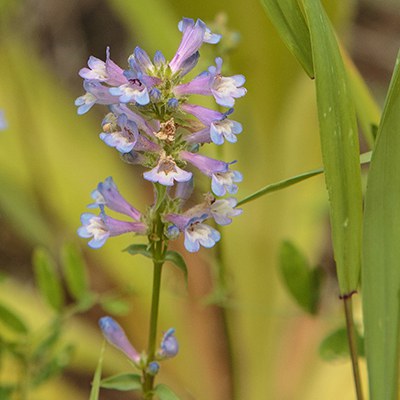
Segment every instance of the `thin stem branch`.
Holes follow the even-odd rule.
[[[357,398],[357,400],[364,400],[362,389],[361,378],[359,367],[357,345],[356,334],[353,316],[352,299],[352,293],[342,297],[343,301],[346,319],[347,333],[350,352],[352,364],[355,387]]]

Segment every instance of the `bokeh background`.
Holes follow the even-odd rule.
[[[79,245],[89,266],[91,287],[97,291],[130,287],[131,312],[119,320],[138,349],[146,348],[152,269],[148,260],[120,252],[133,241],[129,236],[111,240],[100,250],[91,250],[76,235],[80,215],[90,201],[90,193],[99,182],[111,174],[126,198],[142,210],[152,201],[151,186],[142,182],[140,171],[120,161],[116,152],[99,142],[100,123],[106,109],[98,105],[88,114],[78,117],[73,102],[83,91],[78,73],[92,54],[104,60],[106,46],[110,46],[113,59],[122,67],[137,44],[153,55],[158,48],[169,58],[173,55],[180,41],[177,23],[183,16],[198,18],[241,35],[237,46],[226,55],[230,74],[243,73],[246,77],[247,96],[236,103],[235,118],[243,124],[244,131],[236,145],[225,145],[225,160],[238,159],[237,167],[245,176],[238,195],[239,200],[265,185],[320,166],[319,138],[313,85],[281,41],[258,1],[118,0],[0,0],[0,109],[4,110],[9,127],[0,136],[0,271],[10,277],[0,283],[0,301],[25,317],[34,329],[40,329],[51,314],[34,289],[31,258],[34,246],[43,245],[57,258],[62,242],[73,241]],[[350,362],[344,360],[322,361],[318,353],[319,344],[329,332],[343,325],[343,317],[336,284],[330,244],[327,197],[322,176],[242,206],[245,213],[224,230],[220,250],[203,250],[194,255],[184,254],[189,270],[188,289],[180,272],[165,267],[161,302],[160,331],[175,326],[181,347],[179,357],[163,364],[158,380],[170,385],[183,399],[213,400],[274,399],[279,400],[354,399]],[[340,36],[378,100],[382,100],[387,87],[400,41],[400,7],[397,1],[356,1],[324,2]],[[76,343],[74,358],[65,373],[32,395],[33,400],[87,399],[102,340],[96,323],[103,311],[94,309],[69,323],[65,339]],[[292,240],[307,256],[313,265],[320,265],[326,274],[319,314],[315,317],[306,316],[287,294],[277,269],[279,247],[284,239]],[[105,376],[126,370],[130,366],[115,350],[107,348],[104,364]],[[15,364],[0,365],[0,382],[18,374]],[[100,399],[126,399],[134,397],[103,390]],[[209,65],[215,55],[210,48],[202,52],[203,66]],[[223,261],[222,271],[214,260],[217,251]],[[182,242],[174,243],[176,250],[182,250]]]

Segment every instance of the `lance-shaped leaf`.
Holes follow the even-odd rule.
[[[36,283],[41,294],[45,301],[56,311],[61,311],[64,304],[64,294],[59,276],[58,275],[55,261],[47,250],[43,248],[38,248],[34,250],[33,259],[33,265],[36,279]]]
[[[326,183],[329,195],[333,245],[339,283],[340,293],[344,295],[356,290],[359,280],[361,244],[362,208],[361,175],[359,163],[359,153],[358,134],[355,109],[348,83],[345,70],[333,29],[319,0],[304,0],[304,7],[310,31],[316,87],[322,154]]]
[[[310,37],[307,25],[297,0],[262,0],[262,3],[276,29],[277,29],[283,41],[289,49],[298,60],[306,72],[310,77],[314,77]]]
[[[307,312],[311,314],[316,314],[320,298],[320,289],[322,277],[322,270],[316,268],[312,269],[303,253],[291,242],[286,241],[282,243],[280,251],[280,272],[288,290],[299,305]]]
[[[101,381],[101,387],[104,388],[116,390],[121,391],[134,391],[141,390],[142,388],[141,380],[141,376],[137,374],[129,373],[123,373],[106,378]]]
[[[88,283],[86,272],[86,265],[84,260],[80,252],[76,246],[71,243],[68,243],[63,246],[62,253],[62,263],[65,279],[70,293],[75,300],[82,301],[89,296],[89,292]]]
[[[372,157],[367,186],[365,204],[363,247],[363,265],[362,280],[363,306],[365,333],[365,346],[369,376],[370,400],[392,400],[398,398],[399,319],[400,270],[399,266],[400,254],[400,121],[400,53],[386,100],[381,123],[380,123],[374,152]]]
[[[27,334],[28,333],[28,329],[25,323],[12,311],[6,306],[0,303],[0,322],[7,326],[10,329],[17,333],[23,334]]]

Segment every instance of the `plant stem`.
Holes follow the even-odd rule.
[[[159,309],[161,282],[162,266],[163,268],[165,253],[167,249],[167,242],[164,238],[164,224],[161,219],[161,213],[163,208],[161,199],[161,205],[158,199],[156,206],[153,227],[153,231],[149,238],[152,254],[154,270],[153,271],[153,282],[152,297],[150,321],[148,345],[147,358],[147,367],[155,358],[157,334],[157,330]],[[148,373],[146,369],[143,372],[143,386],[144,398],[147,400],[152,400],[153,396],[154,379],[154,375]],[[158,195],[160,196],[162,190],[158,190]]]
[[[352,294],[342,296],[344,307],[346,319],[347,333],[350,352],[352,364],[355,387],[357,398],[357,400],[363,400],[363,396],[361,380],[358,359],[357,343],[356,338],[356,333],[354,324],[352,304],[352,295],[355,293],[350,293]]]

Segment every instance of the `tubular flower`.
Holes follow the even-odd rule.
[[[246,94],[244,75],[223,75],[223,60],[217,56],[215,63],[192,79],[186,79],[187,74],[195,68],[198,63],[201,47],[205,44],[216,44],[222,39],[220,34],[212,32],[201,19],[183,18],[178,25],[182,38],[170,60],[159,51],[152,57],[140,47],[135,47],[124,69],[110,58],[110,49],[106,48],[106,56],[104,61],[96,57],[90,56],[87,65],[79,71],[86,93],[75,100],[79,114],[84,114],[95,104],[106,105],[108,112],[102,123],[100,138],[106,145],[117,150],[122,160],[130,164],[140,165],[144,168],[143,177],[157,188],[165,186],[161,219],[166,225],[164,234],[171,238],[183,233],[185,246],[191,252],[199,250],[200,246],[211,247],[220,240],[219,232],[204,222],[210,218],[220,225],[229,224],[234,216],[241,214],[241,210],[236,209],[236,199],[216,199],[208,194],[208,200],[185,211],[184,206],[193,191],[197,170],[211,179],[211,189],[216,196],[236,193],[242,177],[241,173],[230,169],[231,163],[199,154],[202,146],[209,144],[222,145],[226,142],[235,143],[243,129],[241,124],[231,118],[236,100]],[[78,231],[80,237],[91,238],[88,245],[95,248],[101,247],[109,237],[128,232],[147,234],[152,231],[152,209],[143,215],[122,197],[111,178],[106,178],[92,194],[94,201],[89,207],[100,207],[100,215],[85,213],[81,216],[82,225]],[[191,94],[209,96],[220,106],[227,107],[226,111],[222,112],[195,104],[191,100]],[[132,219],[127,221],[115,219],[105,214],[105,206]]]
[[[120,325],[112,318],[108,316],[100,318],[99,325],[106,340],[115,347],[122,352],[132,361],[136,364],[139,364],[140,360],[140,355],[132,345],[128,339],[124,331]]]
[[[147,227],[145,223],[139,221],[141,218],[141,213],[134,207],[127,202],[120,194],[111,177],[109,177],[103,182],[99,183],[97,189],[92,192],[92,198],[96,201],[88,206],[90,208],[100,207],[100,214],[96,215],[91,213],[82,213],[81,218],[82,225],[78,230],[78,235],[84,238],[92,238],[87,245],[96,249],[102,247],[108,238],[130,232],[144,235],[147,231]],[[105,207],[128,216],[135,221],[126,221],[118,220],[106,215],[105,211]]]

